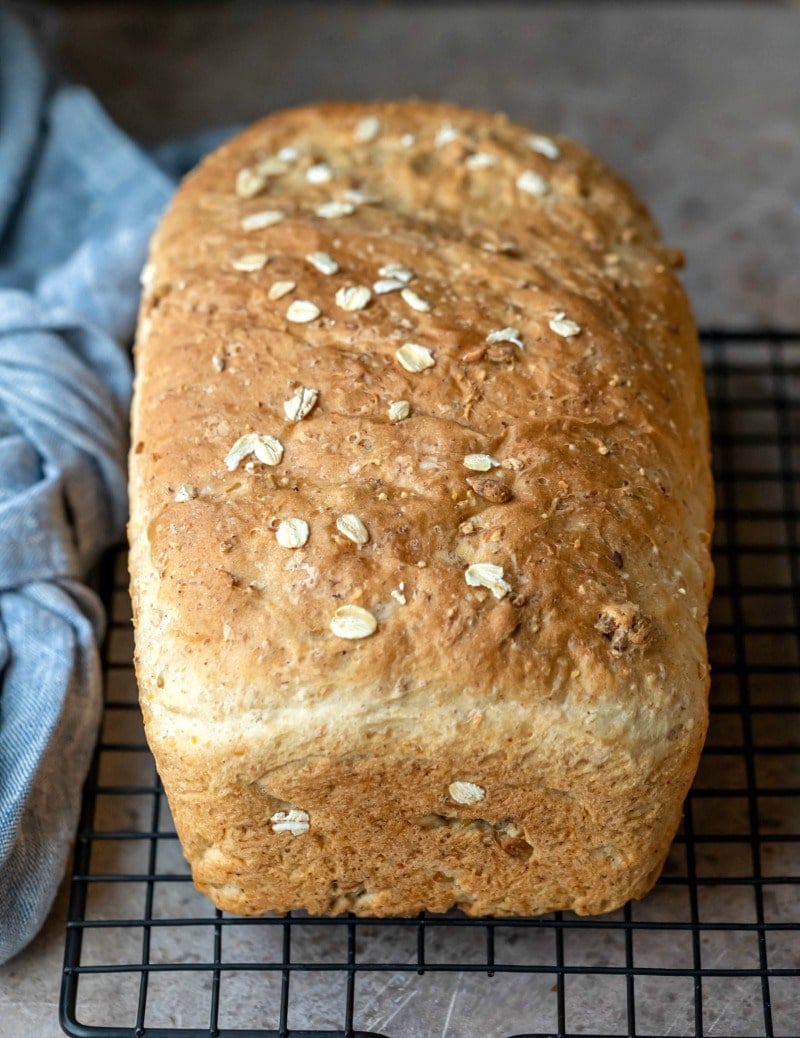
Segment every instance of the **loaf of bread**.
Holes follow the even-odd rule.
[[[502,116],[410,100],[369,105],[325,104],[272,114],[214,153],[183,183],[153,240],[139,324],[131,465],[131,567],[138,675],[147,733],[196,885],[224,910],[402,915],[458,907],[471,914],[599,913],[647,892],[662,867],[698,762],[707,724],[706,611],[712,583],[709,549],[712,508],[707,413],[695,327],[669,251],[629,187],[584,149],[569,140],[532,134]]]

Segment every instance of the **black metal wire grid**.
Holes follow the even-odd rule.
[[[541,918],[472,920],[455,913],[404,920],[320,919],[296,913],[286,918],[244,919],[219,912],[193,888],[140,727],[131,662],[131,635],[123,556],[107,569],[106,588],[112,619],[105,651],[107,698],[104,724],[84,796],[72,878],[60,1012],[61,1027],[70,1035],[102,1038],[360,1038],[429,1038],[596,1035],[789,1036],[800,1034],[800,514],[800,333],[709,331],[702,335],[711,408],[718,501],[715,552],[717,582],[709,632],[713,672],[710,734],[697,780],[686,802],[684,821],[658,885],[649,897],[606,916],[583,920],[565,912]]]

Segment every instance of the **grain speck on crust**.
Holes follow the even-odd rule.
[[[368,610],[360,606],[348,604],[338,607],[330,621],[330,630],[335,636],[347,640],[357,640],[369,637],[377,631],[377,621],[374,615]]]
[[[487,562],[479,562],[469,566],[465,572],[465,579],[467,584],[474,587],[484,587],[491,591],[495,599],[501,599],[512,590],[511,585],[505,580],[503,567]]]
[[[395,354],[396,359],[405,370],[412,373],[418,373],[434,366],[435,360],[431,349],[416,343],[405,343]]]
[[[312,301],[299,299],[293,301],[289,306],[286,313],[287,320],[293,323],[308,323],[315,320],[320,316],[321,312],[320,308]]]
[[[225,461],[226,466],[229,471],[234,471],[243,459],[252,454],[260,462],[269,466],[277,466],[283,458],[284,448],[280,441],[268,434],[260,434],[252,432],[243,435],[235,442],[226,456]]]
[[[319,395],[318,389],[301,386],[296,389],[290,399],[284,402],[284,412],[288,421],[298,422],[309,414],[317,402]]]
[[[276,540],[281,547],[289,549],[296,549],[305,545],[309,537],[309,525],[304,519],[297,517],[291,517],[281,521],[276,530]]]
[[[277,834],[287,832],[294,836],[302,835],[308,832],[310,827],[310,815],[305,811],[293,808],[288,811],[278,811],[270,819],[272,831]]]
[[[472,805],[477,803],[485,798],[485,790],[480,786],[472,782],[456,780],[449,785],[448,789],[451,799],[457,803],[464,805]]]

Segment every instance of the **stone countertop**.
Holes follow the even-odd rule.
[[[619,5],[486,3],[263,4],[241,0],[215,4],[65,4],[63,62],[71,77],[90,86],[124,129],[147,144],[221,124],[250,121],[276,107],[318,98],[362,98],[415,94],[500,109],[540,130],[565,132],[586,142],[626,175],[650,206],[670,243],[687,251],[686,282],[701,324],[800,326],[800,50],[800,11],[766,4]],[[55,1038],[66,907],[64,887],[42,932],[26,951],[0,970],[0,1035],[10,1038]],[[447,1038],[473,1038],[468,1033],[446,1028]]]

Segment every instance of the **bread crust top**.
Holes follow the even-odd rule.
[[[705,617],[712,579],[709,550],[712,508],[707,415],[695,327],[669,251],[631,190],[599,160],[566,137],[539,138],[500,115],[411,100],[397,103],[316,105],[270,115],[209,157],[181,186],[153,241],[136,350],[137,376],[131,461],[133,590],[142,703],[150,731],[182,742],[226,739],[232,749],[268,731],[274,768],[318,752],[365,753],[371,732],[395,732],[396,747],[432,754],[457,732],[466,753],[511,737],[546,741],[549,726],[570,721],[573,765],[580,766],[581,735],[636,757],[665,755],[680,740],[692,745],[675,782],[684,784],[705,732]]]

